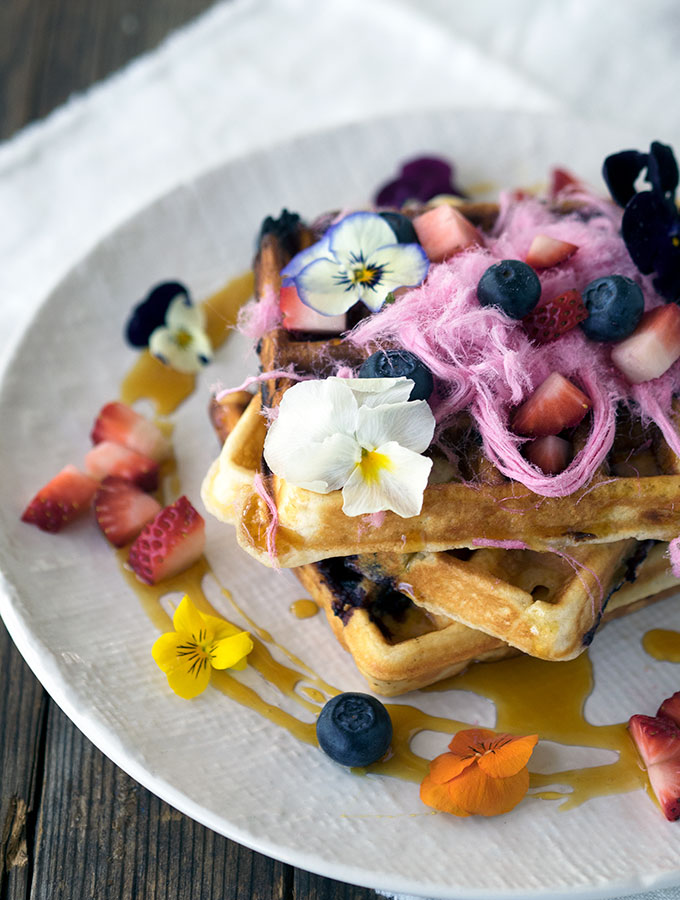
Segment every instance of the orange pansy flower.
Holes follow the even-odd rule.
[[[475,814],[490,816],[508,812],[520,802],[529,787],[527,764],[538,739],[537,735],[515,736],[480,728],[459,731],[449,743],[449,752],[440,755],[430,763],[429,772],[421,784],[420,797],[424,803],[440,811],[463,817]]]

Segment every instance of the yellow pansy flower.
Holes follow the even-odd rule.
[[[246,667],[246,658],[253,648],[252,636],[223,619],[201,613],[186,594],[175,611],[173,618],[174,632],[164,634],[153,644],[152,653],[154,660],[166,675],[171,689],[182,698],[191,699],[204,691],[209,682],[212,668],[219,669],[233,668],[239,670]]]

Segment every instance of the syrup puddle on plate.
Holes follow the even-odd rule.
[[[472,664],[463,674],[429,687],[425,692],[470,691],[493,702],[497,713],[496,730],[520,734],[537,733],[542,740],[568,746],[613,751],[617,756],[613,762],[546,773],[531,772],[531,796],[562,801],[561,810],[571,809],[594,797],[622,793],[646,787],[647,781],[624,723],[594,727],[584,718],[584,706],[594,687],[592,668],[587,652],[571,662],[552,663],[523,656],[497,662]],[[316,745],[315,724],[308,719],[318,713],[326,701],[342,690],[325,682],[314,670],[280,644],[239,608],[227,588],[220,590],[248,625],[255,645],[248,662],[270,691],[272,687],[301,711],[305,719],[271,704],[259,691],[228,672],[213,672],[211,685],[234,701],[251,709],[308,744]],[[394,737],[389,757],[357,773],[370,772],[420,783],[427,771],[429,761],[411,751],[413,739],[425,730],[450,735],[472,724],[449,718],[430,715],[411,703],[386,703],[393,723]],[[122,383],[121,398],[129,404],[141,399],[152,400],[159,415],[167,416],[189,397],[195,388],[195,376],[178,375],[144,352]],[[118,558],[128,583],[155,627],[162,633],[172,629],[171,618],[160,603],[163,596],[187,593],[203,612],[221,616],[205,596],[204,579],[214,576],[205,557],[181,574],[156,586],[143,585],[124,565],[127,551],[119,551]],[[252,293],[252,274],[240,276],[203,304],[209,323],[208,328],[215,348],[225,341],[241,306]],[[680,633],[656,631],[645,636],[645,650],[657,659],[680,663]],[[296,600],[288,611],[301,621],[319,611],[314,600]],[[180,492],[172,465],[167,474],[175,495]]]

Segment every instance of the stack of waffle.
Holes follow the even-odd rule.
[[[385,695],[397,695],[458,673],[473,661],[495,659],[519,652],[550,660],[570,660],[588,646],[602,621],[637,608],[677,588],[667,557],[667,542],[680,534],[680,462],[655,430],[643,433],[622,418],[609,458],[588,486],[566,497],[546,498],[505,477],[484,457],[474,425],[462,416],[449,436],[460,464],[436,456],[420,515],[406,520],[394,514],[352,517],[344,516],[340,491],[320,495],[287,483],[269,472],[261,456],[267,427],[263,407],[275,407],[292,382],[283,376],[264,381],[229,434],[203,485],[203,499],[209,513],[235,526],[239,544],[266,565],[289,567],[326,612],[335,635],[351,654],[372,689]],[[262,372],[280,372],[293,365],[297,374],[322,378],[335,373],[340,365],[357,369],[363,351],[344,339],[295,334],[277,327],[258,344]],[[295,249],[273,232],[263,234],[255,263],[257,296],[278,294],[281,270]],[[493,222],[493,206],[467,205],[460,209],[480,228]],[[214,403],[214,421],[223,421],[234,409],[234,396]],[[297,247],[309,241],[309,234],[301,227]],[[515,545],[520,524],[523,549],[504,549]]]

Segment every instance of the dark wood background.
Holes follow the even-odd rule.
[[[369,900],[377,894],[306,873],[254,853],[203,828],[159,800],[119,770],[74,727],[35,680],[0,622],[0,900],[82,900],[86,898],[148,900]],[[212,5],[208,0],[0,0],[0,139],[7,138],[142,53],[157,46],[167,34]]]

